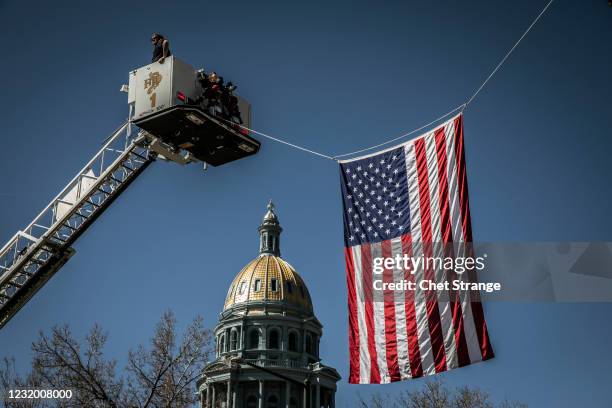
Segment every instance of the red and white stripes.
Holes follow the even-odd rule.
[[[410,231],[399,237],[380,242],[352,246],[345,249],[349,303],[350,383],[386,383],[438,373],[494,357],[481,304],[474,301],[466,291],[451,292],[439,300],[435,293],[420,290],[392,291],[373,291],[373,259],[408,255],[412,257],[467,256],[465,243],[472,241],[463,143],[462,114],[433,131],[404,145],[410,212]],[[422,268],[412,271],[395,266],[376,278],[388,283],[405,280],[417,282],[423,279],[442,282],[454,279],[454,272]]]

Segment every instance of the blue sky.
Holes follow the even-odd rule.
[[[464,102],[543,7],[546,1],[400,2],[140,2],[24,2],[0,0],[0,35],[4,57],[0,69],[1,150],[0,237],[7,239],[29,222],[100,146],[101,141],[127,117],[126,96],[118,91],[129,70],[149,62],[151,32],[158,31],[169,37],[174,54],[196,66],[216,71],[239,85],[239,93],[252,102],[254,128],[332,155],[375,144],[419,126]],[[216,323],[229,284],[238,270],[258,253],[257,229],[269,198],[275,201],[283,228],[282,252],[307,281],[319,319],[325,325],[321,348],[323,360],[348,378],[346,295],[338,169],[334,163],[264,140],[259,155],[203,173],[198,165],[185,167],[159,162],[152,165],[76,244],[77,254],[0,333],[0,355],[14,355],[22,369],[30,363],[30,346],[38,331],[66,321],[80,337],[97,321],[109,331],[108,354],[121,360],[129,348],[148,339],[161,313],[170,307],[184,324],[200,313],[211,327]],[[558,0],[465,114],[466,149],[474,234],[478,241],[612,241],[610,173],[612,72],[612,11],[605,0],[582,1]],[[441,375],[450,385],[477,384],[497,398],[514,397],[535,407],[608,406],[612,405],[609,345],[611,304],[495,304],[484,305],[496,359]],[[385,392],[421,386],[422,380],[384,386],[348,386],[344,379],[338,390],[338,406],[351,406],[355,393]]]

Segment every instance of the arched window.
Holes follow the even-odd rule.
[[[288,342],[288,350],[291,351],[298,351],[297,345],[298,343],[297,335],[295,332],[291,331],[290,333],[289,331]]]
[[[273,293],[274,292],[278,291],[278,283],[277,279],[272,278],[270,282],[270,289]]]
[[[239,295],[242,295],[244,292],[246,288],[246,283],[247,282],[243,281],[240,283],[239,290]]]
[[[231,331],[230,340],[230,350],[236,350],[237,348],[237,332],[235,329]]]
[[[247,399],[247,408],[257,408],[257,397],[253,395],[250,395]]]
[[[259,340],[260,336],[259,334],[259,330],[255,329],[253,329],[249,334],[249,348],[251,349],[255,349],[259,348]]]
[[[287,281],[286,284],[288,293],[292,293],[293,289],[293,287],[291,281]]]
[[[225,335],[221,335],[220,337],[219,344],[219,354],[225,352]]]
[[[270,395],[268,398],[266,406],[268,408],[278,408],[278,397],[275,395]]]
[[[261,289],[261,279],[256,279],[254,283],[254,290],[255,292],[259,292]]]
[[[290,405],[289,403],[290,408],[296,408],[298,407],[296,398],[295,397],[291,397],[290,400]]]
[[[270,349],[279,349],[279,334],[278,330],[274,329],[269,332],[268,347]]]
[[[306,334],[305,341],[306,353],[312,354],[312,337],[310,334]]]

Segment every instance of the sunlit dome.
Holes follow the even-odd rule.
[[[276,305],[312,314],[313,308],[309,292],[303,280],[293,267],[280,256],[280,234],[282,230],[277,216],[274,211],[274,206],[271,201],[268,205],[268,210],[259,228],[260,236],[260,254],[243,268],[234,279],[229,289],[224,306],[224,311],[234,307]]]

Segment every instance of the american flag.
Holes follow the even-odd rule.
[[[460,244],[472,241],[463,140],[462,115],[458,115],[433,131],[399,146],[359,158],[340,162],[345,238],[345,251],[349,315],[350,383],[387,383],[434,374],[492,358],[494,354],[490,343],[481,303],[466,291],[457,291],[444,299],[425,291],[373,290],[373,260],[377,258],[392,258],[398,255],[433,256],[437,251],[432,243],[442,243],[452,248],[450,256],[469,256],[467,246]],[[384,282],[417,281],[424,279],[439,281],[448,280],[450,272],[420,268],[408,270],[394,266],[379,275]]]

